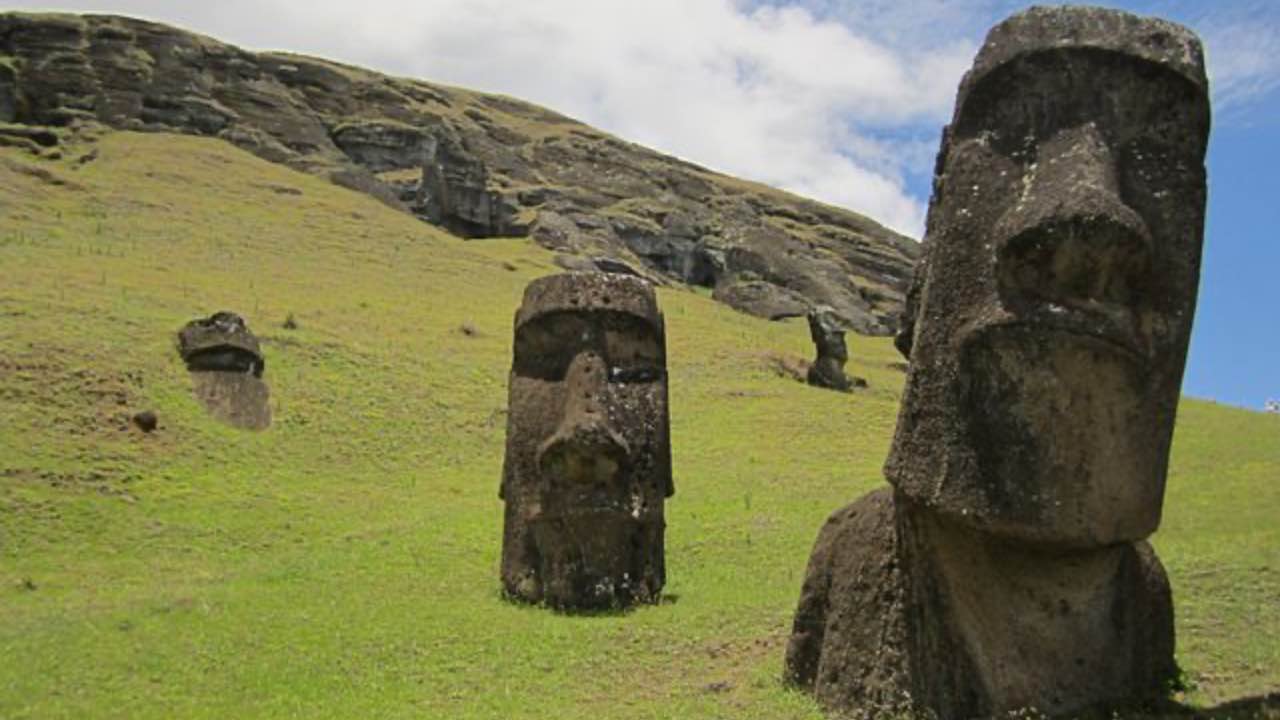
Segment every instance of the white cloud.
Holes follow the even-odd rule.
[[[1216,112],[1232,114],[1246,110],[1252,103],[1266,97],[1280,87],[1280,12],[1271,11],[1268,15],[1228,22],[1208,20],[1202,31],[1206,47],[1206,58]]]
[[[900,231],[917,236],[923,227],[924,200],[910,195],[905,186],[906,162],[919,153],[894,153],[873,137],[876,130],[909,125],[939,126],[945,119],[959,78],[972,54],[962,45],[896,49],[833,19],[821,19],[799,7],[750,7],[725,0],[596,0],[588,3],[575,0],[435,0],[431,2],[319,0],[305,4],[276,0],[227,0],[214,4],[119,0],[75,3],[75,9],[136,14],[181,25],[253,49],[284,49],[330,57],[394,73],[512,95],[557,109],[618,135],[720,170],[775,185],[862,212]]]
[[[253,49],[282,49],[328,57],[392,73],[507,94],[551,107],[623,137],[732,174],[744,176],[862,212],[913,236],[922,231],[925,198],[911,195],[906,181],[927,178],[939,129],[949,114],[957,83],[987,28],[1021,5],[1019,0],[451,0],[313,0],[222,0],[216,3],[177,3],[166,0],[83,0],[66,8],[140,15],[181,25]],[[1215,6],[1212,15],[1191,0],[1125,0],[1134,10],[1174,16],[1198,28],[1206,37],[1219,107],[1242,107],[1280,85],[1280,32],[1275,32],[1271,0],[1244,0]]]

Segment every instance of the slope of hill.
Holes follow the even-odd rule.
[[[391,77],[310,57],[247,51],[171,27],[122,17],[0,13],[0,123],[61,127],[94,122],[127,129],[171,131],[221,137],[262,157],[363,190],[464,237],[528,236],[549,249],[626,263],[647,276],[715,288],[717,299],[764,318],[801,314],[813,303],[831,304],[858,333],[892,333],[918,245],[863,216],[718,174],[623,141],[548,110],[509,98]],[[31,144],[31,130],[27,126],[9,134],[9,142]]]
[[[625,615],[565,616],[502,601],[497,576],[501,505],[498,499],[512,315],[526,281],[555,270],[550,253],[521,241],[463,242],[358,194],[253,157],[219,140],[117,132],[51,161],[0,148],[0,657],[0,717],[819,718],[809,699],[779,686],[782,653],[810,544],[827,513],[876,485],[895,419],[901,377],[888,339],[853,337],[850,370],[871,384],[853,396],[813,389],[775,374],[771,359],[812,352],[803,322],[771,323],[730,311],[696,291],[660,289],[668,329],[676,494],[668,504],[666,602]],[[1163,528],[1154,540],[1172,577],[1178,613],[1179,658],[1195,688],[1189,699],[1208,705],[1280,689],[1280,418],[1187,400],[1181,410]],[[174,332],[184,321],[220,309],[241,311],[264,342],[276,424],[263,433],[234,432],[205,417],[174,347]],[[149,436],[129,427],[131,412],[155,409],[161,426]]]

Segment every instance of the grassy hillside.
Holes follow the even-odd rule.
[[[57,162],[0,150],[0,717],[818,718],[811,701],[778,685],[782,652],[810,543],[828,512],[878,484],[902,378],[890,341],[852,337],[850,370],[871,384],[854,397],[812,389],[774,374],[769,356],[808,356],[811,348],[803,323],[763,323],[685,291],[659,291],[668,326],[676,496],[668,503],[668,601],[621,616],[568,617],[503,602],[497,580],[501,506],[498,498],[511,318],[527,280],[555,271],[546,253],[519,241],[459,241],[357,194],[261,161],[220,142],[175,136],[112,134],[98,142],[96,159],[80,164],[76,149]],[[1163,529],[1154,540],[1175,583],[1180,659],[1196,687],[1190,699],[1206,706],[1280,687],[1280,418],[1188,400],[1182,405]],[[233,431],[209,421],[194,399],[172,337],[182,322],[221,309],[239,310],[263,340],[276,424],[260,435]],[[129,427],[128,416],[143,408],[158,411],[161,428],[149,436]],[[299,329],[281,328],[291,313]]]

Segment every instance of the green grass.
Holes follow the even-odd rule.
[[[700,293],[661,289],[668,330],[676,495],[668,504],[668,601],[624,615],[569,617],[501,601],[497,579],[501,508],[498,498],[511,320],[525,282],[556,270],[547,253],[520,241],[458,241],[366,198],[205,139],[120,133],[103,137],[93,163],[38,161],[15,150],[0,150],[0,668],[0,718],[102,717],[819,718],[810,699],[779,686],[781,657],[810,544],[827,513],[877,485],[894,422],[902,375],[889,340],[851,337],[851,372],[869,379],[871,389],[852,396],[816,390],[773,374],[769,356],[808,356],[812,349],[803,322],[768,323],[727,310]],[[1280,689],[1280,418],[1188,400],[1181,407],[1163,529],[1154,539],[1174,582],[1181,662],[1197,687],[1189,699],[1206,705]],[[263,434],[240,433],[211,422],[197,405],[172,342],[180,324],[219,309],[240,311],[264,342],[276,424]],[[128,416],[144,408],[158,412],[162,428],[150,436],[129,428]],[[300,328],[280,327],[291,312]]]

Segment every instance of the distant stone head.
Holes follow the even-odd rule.
[[[845,337],[846,329],[834,309],[828,306],[817,306],[806,313],[811,338],[815,346],[816,355],[807,372],[806,379],[810,385],[849,392],[855,382],[845,374],[844,367],[848,359],[848,352]]]
[[[249,329],[243,318],[235,313],[222,311],[205,318],[190,321],[179,330],[177,337],[178,351],[192,376],[196,396],[214,418],[238,428],[259,430],[268,427],[271,421],[268,387],[262,379],[266,363],[257,338]]]

